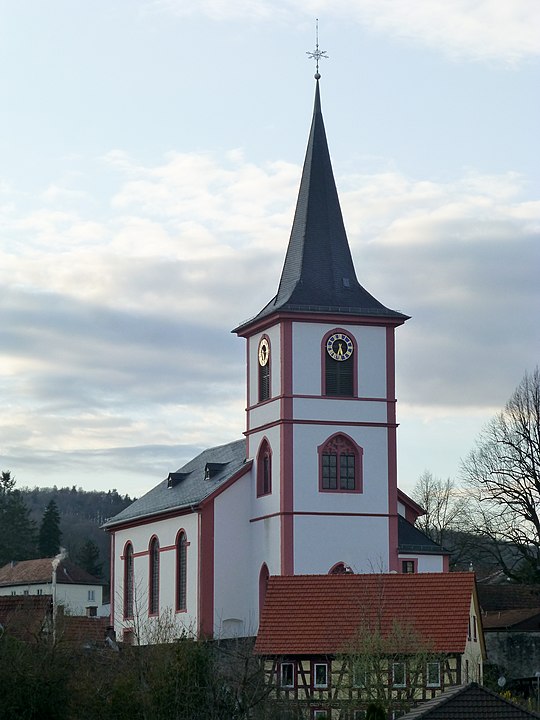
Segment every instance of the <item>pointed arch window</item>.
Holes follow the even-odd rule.
[[[356,444],[352,439],[343,434],[336,434],[319,447],[319,491],[324,492],[362,492],[363,475],[363,449]]]
[[[134,593],[134,577],[133,554],[133,547],[131,543],[128,543],[125,548],[124,553],[124,586],[123,609],[124,618],[133,618]]]
[[[159,591],[160,569],[160,547],[157,537],[153,537],[150,543],[149,552],[150,563],[149,566],[149,614],[153,615],[157,615],[159,610]]]
[[[260,571],[259,580],[259,619],[260,619],[265,599],[268,586],[269,578],[269,571],[266,563],[263,563]]]
[[[260,339],[259,343],[257,357],[258,355],[258,401],[261,402],[269,399],[271,395],[271,362],[269,338],[265,335]]]
[[[260,446],[257,458],[257,495],[258,497],[271,494],[272,490],[272,454],[270,445],[267,439],[265,437]]]
[[[342,330],[334,329],[323,337],[323,377],[324,395],[331,397],[354,397],[356,384],[356,344],[351,334]]]
[[[176,611],[185,611],[187,608],[187,550],[188,544],[186,534],[183,530],[178,535],[176,545]]]

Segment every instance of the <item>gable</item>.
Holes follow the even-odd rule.
[[[249,470],[251,463],[246,457],[246,440],[237,441],[205,450],[155,487],[127,508],[104,524],[104,529],[112,529],[118,526],[173,511],[193,508],[225,486],[236,477]],[[168,482],[172,476],[174,482]]]

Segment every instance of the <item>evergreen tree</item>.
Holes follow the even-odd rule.
[[[80,549],[77,555],[77,564],[82,568],[92,575],[98,578],[102,577],[103,563],[98,561],[100,560],[100,554],[98,546],[92,540],[88,539]]]
[[[39,550],[41,557],[52,557],[58,554],[60,550],[60,545],[62,534],[60,528],[60,516],[56,502],[53,498],[48,504],[44,513],[41,525],[39,531]]]
[[[10,471],[2,471],[0,478],[0,567],[13,560],[22,560],[31,559],[36,556],[36,528],[29,515],[29,511],[20,492],[15,489],[15,479],[11,475]]]

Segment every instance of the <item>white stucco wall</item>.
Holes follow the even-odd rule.
[[[386,329],[381,327],[350,325],[344,324],[339,326],[357,341],[356,359],[358,376],[358,397],[386,397]],[[322,391],[322,377],[321,364],[322,360],[321,343],[325,334],[338,326],[320,323],[293,323],[293,386],[295,394],[306,395],[320,395]]]
[[[402,560],[417,560],[417,572],[420,573],[444,572],[444,557],[441,555],[424,555],[412,553],[408,554],[399,554],[400,569]]]
[[[253,466],[249,490],[249,494],[251,505],[251,513],[250,517],[258,517],[278,512],[280,507],[280,476],[281,454],[280,430],[279,426],[268,427],[265,431],[253,433],[249,439],[249,449],[250,455],[253,460]],[[257,458],[259,449],[264,438],[266,438],[271,448],[271,472],[272,492],[268,495],[257,497]]]
[[[252,559],[249,522],[251,503],[251,475],[247,474],[215,498],[214,506],[214,636],[219,638],[234,635],[244,636],[253,633],[257,626],[256,619],[257,612],[253,601],[253,585],[255,581],[255,573],[252,568]]]
[[[328,573],[337,562],[343,562],[351,567],[355,573],[388,572],[388,546],[389,538],[387,518],[373,517],[295,516],[294,570],[295,574]]]
[[[81,585],[57,583],[57,604],[63,606],[68,614],[79,616],[86,616],[88,606],[98,608],[103,604],[102,592],[103,594],[103,589],[101,585]],[[52,595],[52,583],[31,583],[33,584],[17,585],[0,587],[0,595]],[[93,596],[88,594],[93,592]]]
[[[385,428],[359,427],[340,427],[321,425],[299,425],[294,427],[294,511],[341,512],[388,513],[388,488],[387,433]],[[317,450],[330,436],[341,429],[363,448],[363,493],[319,492],[319,456]]]
[[[258,374],[259,370],[258,355],[258,349],[261,338],[265,335],[268,337],[270,345],[270,360],[271,396],[274,397],[280,394],[281,380],[281,344],[280,329],[279,325],[275,325],[262,332],[258,333],[248,339],[249,374],[248,381],[248,406],[254,406],[258,401]]]
[[[177,638],[183,631],[196,633],[198,614],[199,523],[198,514],[190,513],[115,532],[114,565],[114,626],[121,640],[123,628],[136,625],[140,632],[141,640],[155,632],[159,625],[171,624],[169,635]],[[181,529],[185,530],[188,544],[187,555],[187,612],[175,612],[176,555],[175,546],[177,534]],[[149,542],[153,535],[157,536],[160,546],[159,618],[148,616],[149,560]],[[134,621],[124,621],[123,614],[124,549],[128,541],[132,543],[134,555]]]

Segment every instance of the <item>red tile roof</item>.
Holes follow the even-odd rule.
[[[95,645],[104,646],[106,630],[110,625],[110,619],[98,617],[82,617],[63,615],[58,622],[58,642],[80,645]]]
[[[52,576],[52,557],[22,561],[7,564],[0,569],[0,586],[20,585],[51,582]],[[57,571],[57,583],[62,584],[82,584],[103,585],[101,581],[73,563],[69,559],[65,559],[59,563]]]
[[[468,573],[336,575],[270,577],[255,648],[256,653],[265,655],[334,654],[345,651],[362,627],[381,627],[382,636],[387,635],[395,620],[415,629],[417,637],[425,638],[432,652],[463,653],[465,648],[471,599],[476,590],[474,574]]]
[[[41,634],[52,611],[51,597],[46,595],[38,596],[22,596],[0,596],[0,624],[5,632],[13,636],[26,641],[37,641]]]

